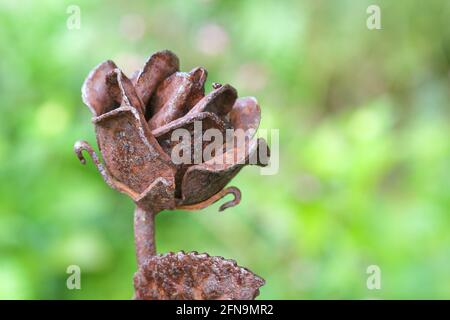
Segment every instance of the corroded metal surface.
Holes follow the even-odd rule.
[[[149,121],[149,125],[151,129],[156,129],[186,114],[204,96],[204,84],[206,80],[207,73],[205,69],[201,68],[197,68],[188,73],[177,72],[163,81],[151,99],[149,106],[151,117]]]
[[[205,253],[201,254],[194,252],[187,253],[179,252],[153,256],[139,269],[134,278],[135,290],[135,299],[191,300],[252,300],[259,294],[259,288],[264,284],[264,280],[243,267],[239,267],[235,261],[225,259],[221,257],[212,257]]]
[[[179,70],[179,59],[175,54],[167,50],[157,52],[150,56],[142,69],[138,74],[134,83],[137,91],[143,102],[146,105],[156,89],[161,82],[172,74]]]
[[[136,253],[138,260],[138,265],[143,265],[147,262],[148,257],[156,255],[155,228],[154,228],[156,212],[145,210],[138,206],[136,206],[134,216],[134,235],[135,239]]]
[[[252,97],[245,97],[237,99],[229,115],[231,123],[234,129],[240,129],[245,132],[247,137],[252,138],[259,126],[261,118],[261,111],[256,99]]]
[[[169,179],[174,175],[175,169],[169,158],[160,147],[153,136],[149,136],[149,131],[145,131],[138,113],[133,109],[124,107],[120,108],[94,119],[99,146],[107,168],[111,175],[137,193],[141,193],[158,177]]]
[[[230,85],[226,84],[217,88],[198,102],[189,112],[191,114],[201,112],[211,112],[215,113],[220,116],[225,116],[230,112],[233,107],[233,105],[237,98],[237,91]]]
[[[83,85],[82,90],[82,97],[83,101],[90,109],[94,115],[99,115],[112,110],[119,105],[109,93],[109,84],[106,80],[107,75],[117,67],[111,60],[107,60],[96,67],[90,72]]]

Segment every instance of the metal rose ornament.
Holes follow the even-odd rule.
[[[168,279],[178,270],[158,269],[158,282],[152,282],[152,292],[148,294],[144,284],[161,261],[167,261],[167,256],[156,255],[154,232],[154,217],[159,211],[176,209],[195,210],[205,208],[230,193],[234,199],[222,205],[221,210],[237,205],[241,197],[240,191],[235,187],[225,188],[232,178],[247,164],[263,166],[268,164],[269,151],[265,140],[253,137],[260,123],[260,108],[255,98],[251,97],[238,98],[236,89],[229,85],[213,84],[213,90],[205,95],[206,70],[200,67],[187,72],[179,72],[179,61],[176,55],[167,50],[154,53],[146,62],[142,69],[129,78],[110,60],[101,63],[90,72],[82,87],[82,99],[93,114],[92,122],[95,127],[97,142],[103,160],[103,164],[91,146],[85,141],[76,141],[74,149],[81,162],[86,163],[82,151],[89,153],[106,183],[111,187],[130,196],[136,205],[134,226],[136,247],[139,270],[135,278],[136,298],[188,298],[253,297],[257,294],[249,294],[248,287],[240,288],[248,293],[239,293],[239,280],[229,276],[229,284],[233,284],[233,292],[226,289],[227,281],[220,283],[225,287],[209,297],[205,290],[199,295],[185,293],[197,289],[185,287],[182,294],[169,294],[168,288],[157,287],[166,270]],[[189,254],[183,257],[183,263],[178,263],[180,270],[188,270],[186,264],[195,271],[195,263],[209,261],[202,270],[207,273],[208,265],[215,270],[223,258]],[[246,283],[254,284],[254,293],[264,281],[246,270]],[[213,135],[216,148],[211,148]],[[229,274],[240,274],[234,269]]]

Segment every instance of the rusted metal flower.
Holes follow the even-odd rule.
[[[179,208],[188,209],[199,209],[205,207],[228,193],[234,194],[236,200],[221,207],[223,209],[238,204],[240,197],[238,189],[223,189],[228,183],[250,159],[257,159],[256,165],[267,165],[267,159],[262,159],[257,155],[268,154],[266,141],[252,137],[260,123],[260,109],[255,97],[237,98],[237,93],[233,86],[214,84],[214,90],[205,96],[204,86],[208,72],[202,68],[196,68],[189,72],[179,72],[179,60],[171,51],[162,51],[154,54],[149,58],[140,72],[130,79],[110,60],[102,63],[93,69],[85,81],[82,91],[83,100],[94,115],[92,121],[96,127],[97,141],[106,166],[99,169],[108,184],[115,189],[128,195],[140,206],[156,211]],[[202,133],[211,128],[217,129],[225,135],[225,130],[231,128],[244,130],[250,142],[246,143],[243,150],[236,147],[224,151],[232,154],[228,157],[235,160],[229,162],[217,161],[221,155],[196,164],[193,158],[191,163],[175,164],[171,161],[171,153],[176,144],[170,140],[173,131],[180,128],[188,130],[194,137],[194,125],[196,121],[202,124]],[[94,153],[85,141],[74,146],[78,156],[82,160],[82,149]],[[207,144],[203,142],[200,146],[191,146],[204,148]]]
[[[129,79],[111,60],[103,62],[93,69],[85,80],[82,90],[82,98],[93,114],[92,122],[95,126],[97,141],[103,160],[103,165],[90,145],[84,141],[76,142],[74,149],[81,162],[86,163],[82,151],[89,153],[106,183],[113,188],[131,197],[136,204],[135,219],[135,238],[139,267],[147,266],[148,259],[156,254],[153,223],[155,214],[166,209],[177,209],[194,210],[203,208],[232,193],[234,199],[222,205],[220,211],[240,203],[241,192],[235,187],[224,188],[246,164],[267,165],[269,152],[265,140],[253,137],[260,123],[260,108],[255,98],[251,97],[238,98],[236,89],[229,85],[213,84],[213,90],[206,95],[204,87],[208,71],[200,67],[187,72],[179,72],[179,59],[171,51],[161,51],[152,55],[138,73]],[[244,143],[224,144],[209,154],[205,152],[211,143],[203,139],[209,129],[214,129],[225,142],[237,142],[239,138],[238,131],[243,133]],[[188,142],[173,141],[174,133],[182,129],[187,132]],[[183,154],[188,154],[187,161],[174,161],[174,151],[178,152],[181,145]]]

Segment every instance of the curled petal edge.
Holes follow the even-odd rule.
[[[98,116],[113,109],[115,104],[114,98],[109,94],[109,84],[106,80],[106,76],[117,67],[113,61],[108,60],[99,64],[90,71],[83,84],[82,89],[82,99],[85,104],[95,116]]]
[[[134,82],[137,93],[146,106],[151,96],[155,91],[158,85],[167,77],[179,70],[179,59],[174,53],[168,50],[164,50],[155,53],[149,57],[141,71],[136,76]]]
[[[232,109],[235,102],[237,98],[237,92],[235,88],[230,85],[226,84],[214,90],[200,100],[187,114],[193,114],[201,112],[211,112],[216,114],[220,116],[224,116],[228,114]]]
[[[251,139],[256,132],[260,124],[261,118],[261,112],[260,107],[255,97],[241,97],[236,100],[229,114],[230,120],[234,129],[237,130],[243,130],[246,136]]]
[[[107,77],[110,77],[110,81],[120,89],[120,97],[117,99],[120,100],[122,105],[124,104],[128,106],[132,107],[136,109],[143,115],[145,111],[144,105],[141,99],[137,93],[135,88],[131,80],[118,68],[117,68],[110,72]]]

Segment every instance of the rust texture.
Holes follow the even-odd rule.
[[[164,210],[197,210],[205,208],[230,193],[234,198],[220,206],[221,211],[239,204],[242,196],[238,188],[226,186],[243,167],[249,164],[265,166],[268,160],[260,158],[261,154],[269,154],[269,149],[265,141],[254,136],[260,122],[260,108],[255,98],[251,97],[238,98],[237,90],[228,84],[213,83],[211,92],[205,95],[206,69],[199,67],[187,72],[180,72],[178,56],[167,50],[153,53],[142,68],[129,79],[110,59],[95,67],[88,75],[82,87],[82,99],[92,113],[99,150],[103,159],[102,163],[93,148],[85,141],[78,141],[73,148],[82,164],[86,163],[83,151],[89,154],[106,183],[112,188],[129,196],[136,205],[134,224],[137,260],[142,274],[137,276],[141,298],[165,298],[174,296],[198,298],[212,297],[249,298],[251,289],[243,287],[244,292],[238,293],[237,270],[243,270],[224,259],[196,254],[156,256],[154,221],[156,214]],[[164,276],[161,272],[152,284],[155,294],[146,295],[141,283],[151,274],[150,269],[163,263],[168,263],[174,256],[182,258],[183,263],[206,263],[211,268],[220,266],[226,269],[231,292],[222,288],[226,283],[195,279],[191,284],[205,285],[202,289],[192,287],[190,295],[185,282],[182,293],[169,293],[158,287]],[[197,160],[195,151],[202,153],[210,142],[196,140],[195,124],[201,122],[201,136],[207,129],[215,129],[227,141],[227,129],[239,129],[245,132],[246,144],[230,147],[224,143],[220,154],[212,153],[208,158]],[[192,139],[187,147],[191,150],[190,163],[176,163],[170,158],[179,141],[172,141],[172,133],[178,129],[186,129]],[[194,265],[187,265],[189,272],[193,272]],[[174,277],[174,269],[166,275]],[[238,136],[231,136],[236,142]]]
[[[156,299],[173,300],[252,300],[259,294],[259,288],[264,284],[264,280],[243,267],[239,267],[235,261],[225,259],[221,257],[212,257],[205,253],[201,254],[194,252],[187,253],[179,252],[153,256],[139,269],[134,278],[135,289],[135,299],[145,299],[152,300]]]

